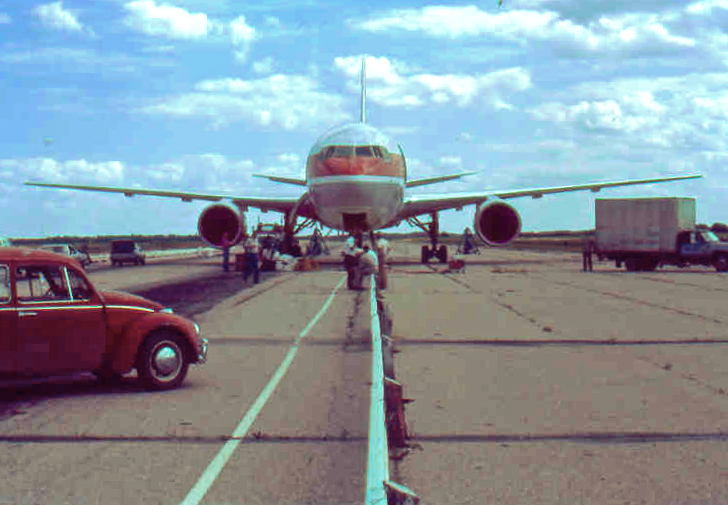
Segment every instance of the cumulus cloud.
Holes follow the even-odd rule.
[[[136,30],[149,35],[177,39],[204,39],[216,29],[214,22],[203,13],[192,13],[182,8],[167,4],[157,4],[152,0],[137,0],[123,5],[128,13],[125,22],[128,26]]]
[[[23,160],[10,159],[0,160],[0,169],[6,172],[10,171],[16,176],[33,180],[42,180],[62,182],[71,181],[104,183],[102,184],[117,183],[123,179],[125,167],[123,163],[118,161],[96,162],[91,162],[84,159],[60,161],[50,158],[32,158]]]
[[[0,24],[7,24],[11,23],[11,19],[9,15],[4,13],[0,13]]]
[[[567,131],[570,137],[576,138],[584,150],[604,159],[625,163],[667,167],[676,170],[698,171],[700,166],[700,156],[710,153],[728,153],[728,76],[721,72],[688,74],[676,77],[624,78],[606,82],[592,82],[572,87],[562,93],[563,100],[546,103],[529,111],[536,119],[548,122],[558,127],[548,129],[554,135]]]
[[[167,98],[160,103],[143,109],[144,112],[182,117],[201,117],[209,119],[216,128],[240,121],[250,121],[263,126],[291,130],[334,124],[350,119],[350,115],[344,111],[341,97],[323,92],[316,81],[307,76],[278,74],[264,78],[249,80],[230,78],[201,81],[195,87],[195,91]]]
[[[463,74],[440,74],[412,73],[413,69],[407,65],[392,61],[385,57],[367,57],[366,63],[367,85],[367,97],[373,101],[387,106],[408,107],[419,107],[429,104],[452,104],[462,107],[472,104],[478,99],[482,99],[491,106],[497,108],[511,108],[505,101],[506,96],[516,92],[523,91],[531,87],[530,72],[521,68],[508,69],[482,74],[469,75]],[[350,78],[349,87],[358,90],[358,79],[362,58],[358,56],[336,57],[333,65]]]
[[[270,74],[273,69],[273,60],[270,56],[263,59],[253,63],[253,71],[258,74]]]
[[[437,38],[457,39],[483,37],[522,42],[552,43],[564,49],[583,53],[646,50],[660,48],[693,47],[696,42],[691,38],[672,34],[661,19],[654,15],[633,15],[609,17],[602,17],[585,25],[578,24],[551,11],[521,9],[503,10],[493,13],[469,4],[469,6],[429,6],[417,9],[398,9],[361,21],[349,21],[350,25],[358,29],[376,33],[411,32]]]
[[[605,133],[620,133],[632,135],[638,132],[646,142],[650,140],[650,135],[662,129],[668,109],[665,105],[658,102],[650,91],[634,91],[621,94],[613,93],[611,98],[600,100],[583,100],[575,104],[569,104],[550,102],[535,108],[531,111],[536,119],[574,126],[585,131],[597,131]],[[657,144],[663,143],[658,136],[653,136],[652,141]]]
[[[231,38],[234,48],[234,54],[237,61],[241,62],[245,62],[252,42],[255,38],[255,29],[247,24],[244,16],[240,16],[230,23],[230,28]]]
[[[75,15],[71,11],[64,9],[62,1],[35,6],[32,10],[33,15],[38,18],[41,23],[45,26],[54,29],[75,32],[82,32],[84,28]]]

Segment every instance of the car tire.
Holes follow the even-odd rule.
[[[182,383],[186,376],[189,365],[189,360],[185,342],[178,334],[168,330],[159,330],[149,335],[142,344],[138,352],[136,366],[139,379],[146,388],[152,390],[164,390],[176,388]]]
[[[717,272],[723,272],[728,271],[728,255],[721,253],[716,256],[714,260],[714,266]]]

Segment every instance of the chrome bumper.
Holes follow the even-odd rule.
[[[204,338],[202,340],[201,338],[200,349],[196,363],[198,364],[202,364],[206,362],[207,358],[208,348],[208,340]]]

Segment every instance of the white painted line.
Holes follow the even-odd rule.
[[[233,439],[227,441],[208,466],[192,489],[180,505],[197,505],[204,497],[247,432],[250,428],[287,371],[297,352],[299,343],[308,333],[328,309],[336,293],[346,280],[344,275],[331,293],[320,310],[299,334],[271,379],[261,392],[234,431],[232,435]]]

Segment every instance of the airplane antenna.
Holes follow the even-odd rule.
[[[361,74],[361,109],[360,122],[365,124],[366,120],[366,107],[365,103],[366,99],[366,70],[365,65],[366,57],[362,57]]]

